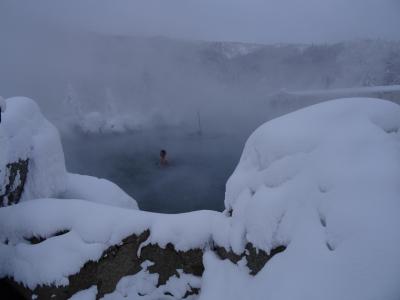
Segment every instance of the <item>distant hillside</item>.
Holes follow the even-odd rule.
[[[242,114],[252,114],[258,110],[259,104],[265,102],[268,95],[282,89],[295,90],[327,89],[400,84],[400,43],[378,40],[359,40],[327,45],[267,45],[221,42],[188,41],[156,37],[141,37],[111,36],[88,33],[63,33],[44,30],[39,34],[24,37],[10,33],[0,47],[0,90],[5,96],[26,95],[37,99],[48,116],[54,119],[61,115],[74,114],[74,109],[65,104],[65,99],[73,95],[81,110],[86,112],[111,110],[115,113],[131,111],[141,115],[147,114],[158,120],[173,117],[179,119],[191,118],[198,109],[205,117],[235,117]]]

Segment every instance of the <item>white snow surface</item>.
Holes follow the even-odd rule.
[[[98,291],[96,286],[93,286],[85,290],[83,290],[73,295],[69,300],[96,300],[97,293]]]
[[[52,197],[56,196],[65,189],[66,173],[64,160],[64,156],[58,132],[55,127],[44,118],[35,102],[30,99],[22,97],[15,97],[6,100],[7,105],[7,109],[2,117],[2,122],[0,125],[0,138],[2,150],[0,152],[0,167],[4,176],[5,163],[16,162],[20,159],[25,159],[29,158],[29,171],[21,201],[37,198],[46,197]],[[4,178],[0,178],[0,186],[4,182]]]
[[[240,228],[246,240],[267,251],[279,245],[287,245],[286,251],[275,256],[256,277],[249,277],[246,272],[228,262],[220,262],[212,255],[207,255],[205,260],[206,268],[201,299],[221,299],[221,295],[229,289],[229,299],[260,299],[260,295],[266,299],[400,299],[400,235],[397,230],[400,226],[400,132],[400,106],[390,102],[376,99],[354,98],[336,100],[312,106],[270,121],[257,129],[247,141],[239,164],[227,183],[225,203],[227,210],[233,209],[232,228]]]
[[[136,201],[115,184],[107,180],[90,176],[68,173],[66,189],[65,193],[63,193],[62,198],[75,199],[81,199],[89,201],[121,207],[135,209],[139,209]]]
[[[0,277],[11,276],[16,280],[32,288],[40,284],[51,284],[64,285],[68,284],[68,275],[77,273],[84,264],[90,260],[97,261],[108,247],[118,244],[126,237],[132,234],[140,234],[150,228],[151,234],[148,240],[141,245],[152,244],[157,244],[164,248],[168,243],[173,243],[176,249],[184,251],[194,248],[203,248],[212,240],[214,231],[220,231],[228,226],[227,218],[223,217],[221,213],[210,211],[200,211],[176,215],[164,215],[103,205],[82,200],[62,199],[36,199],[0,209]],[[50,237],[47,240],[35,245],[28,244],[25,239],[33,236]],[[69,232],[59,236],[51,237],[56,233],[63,230],[69,230]]]
[[[156,243],[163,247],[172,242],[179,251],[197,248],[205,249],[204,261],[205,269],[201,285],[200,300],[227,299],[261,299],[284,300],[307,299],[398,300],[400,295],[400,233],[400,184],[400,106],[384,100],[361,98],[353,98],[326,102],[280,117],[261,126],[248,139],[238,165],[227,183],[225,202],[226,213],[203,211],[174,215],[164,215],[110,206],[83,200],[63,199],[36,199],[0,209],[0,277],[9,276],[31,288],[41,284],[68,285],[68,276],[76,273],[89,260],[96,261],[109,246],[119,244],[123,238],[150,229],[151,235],[143,245]],[[218,259],[208,248],[212,242],[241,254],[247,241],[268,252],[281,244],[287,247],[285,251],[274,256],[256,276],[251,277],[243,259],[238,265]],[[159,295],[151,286],[143,286],[153,279],[142,273],[121,280],[114,295],[106,295],[107,299],[136,298],[137,292],[147,288],[152,295]],[[77,183],[69,192],[83,198],[92,199],[96,194],[81,191]],[[35,246],[28,244],[25,239],[32,236],[50,237]],[[188,278],[172,283],[170,287],[179,294]],[[71,175],[70,181],[86,181],[85,177]],[[60,230],[70,230],[63,235],[51,237]],[[232,210],[232,217],[226,216]]]
[[[189,274],[185,274],[182,270],[178,270],[179,278],[175,275],[170,278],[166,283],[166,284],[157,288],[158,274],[151,274],[147,271],[147,267],[153,263],[146,261],[141,265],[142,270],[135,275],[123,277],[118,283],[114,292],[111,293],[104,296],[101,300],[121,300],[125,299],[136,300],[140,300],[181,299],[185,296],[186,292],[192,288],[201,288],[201,278]],[[194,295],[184,298],[189,300],[198,298]]]

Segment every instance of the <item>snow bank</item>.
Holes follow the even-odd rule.
[[[29,171],[21,201],[35,198],[56,196],[65,189],[66,171],[64,161],[64,156],[58,132],[55,127],[46,120],[41,113],[39,107],[31,99],[20,97],[6,99],[7,109],[2,117],[1,130],[0,136],[2,149],[0,154],[1,170],[4,170],[6,162],[15,162],[21,159],[29,159]],[[1,183],[1,186],[5,180],[3,176]]]
[[[16,280],[32,288],[40,284],[51,284],[64,285],[68,284],[68,276],[79,272],[84,263],[90,260],[97,261],[108,247],[118,244],[126,237],[132,234],[140,234],[149,228],[151,232],[150,238],[142,245],[153,243],[164,247],[169,243],[173,243],[176,249],[184,251],[194,248],[202,248],[213,239],[212,232],[228,226],[226,219],[220,213],[209,211],[200,211],[191,213],[175,215],[165,215],[120,208],[88,202],[82,200],[38,199],[0,209],[0,277],[11,276]],[[28,244],[24,238],[33,236],[51,237],[41,243],[33,245]],[[50,236],[67,229],[69,232],[59,236]]]
[[[316,105],[279,118],[264,124],[253,133],[246,143],[240,162],[227,184],[225,204],[228,211],[232,211],[232,228],[238,229],[230,234],[243,236],[257,247],[269,251],[277,245],[287,245],[286,251],[272,258],[258,275],[252,278],[247,275],[247,271],[226,261],[221,262],[212,255],[207,255],[205,261],[206,268],[201,299],[219,299],[229,291],[229,299],[369,299],[398,299],[400,292],[400,236],[398,232],[400,225],[400,188],[398,182],[400,175],[400,106],[387,101],[372,99],[343,99]],[[241,250],[238,244],[234,250]]]
[[[115,184],[105,179],[100,179],[95,177],[69,173],[67,176],[67,182],[66,191],[61,197],[71,199],[81,199],[98,203],[133,209],[138,209],[137,202]]]

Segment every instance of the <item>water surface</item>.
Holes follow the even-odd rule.
[[[117,135],[96,135],[66,134],[62,137],[67,167],[70,172],[90,175],[109,179],[118,185],[125,191],[138,201],[140,209],[148,211],[167,213],[177,213],[205,209],[222,211],[226,182],[233,171],[239,159],[244,139],[233,135],[225,134],[206,134],[200,135],[188,133],[181,129],[158,130],[153,129],[139,132]],[[160,168],[158,164],[159,153],[160,149],[167,149],[170,166]]]

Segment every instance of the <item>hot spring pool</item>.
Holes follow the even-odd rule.
[[[224,207],[225,184],[239,160],[244,142],[242,138],[233,135],[213,134],[201,136],[174,130],[160,133],[157,129],[148,131],[119,135],[107,135],[89,136],[77,134],[70,134],[62,136],[67,168],[70,172],[90,175],[108,179],[112,181],[137,200],[141,210],[165,213],[178,213],[206,209],[222,211]],[[170,163],[168,167],[162,168],[158,167],[159,149],[166,149]]]

